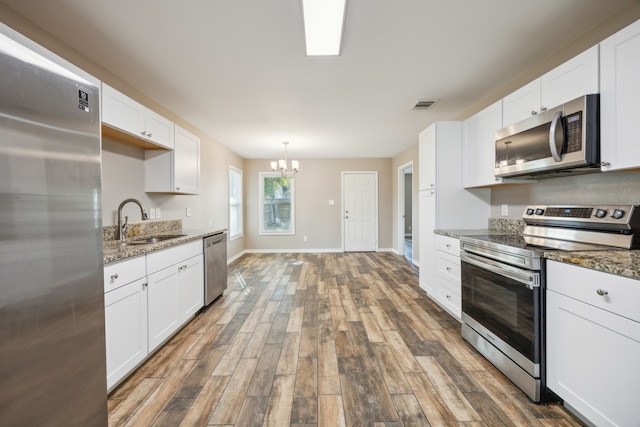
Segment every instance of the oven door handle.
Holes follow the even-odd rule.
[[[528,288],[532,289],[540,286],[539,273],[510,266],[462,251],[460,254],[461,260],[478,267],[525,284]]]

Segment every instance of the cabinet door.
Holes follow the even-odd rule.
[[[489,186],[502,182],[503,179],[494,177],[495,157],[495,131],[502,129],[502,101],[498,101],[470,118],[464,121],[463,126],[463,186],[466,188]]]
[[[116,128],[124,131],[141,138],[146,138],[145,125],[145,112],[146,108],[132,99],[103,83],[102,86],[102,122]]]
[[[105,294],[105,330],[107,377],[107,389],[111,389],[146,357],[148,353],[147,318],[147,293],[146,289],[147,283],[145,279],[140,279]]]
[[[178,269],[176,265],[162,270],[148,276],[148,315],[149,351],[152,351],[174,333],[181,324],[178,306]]]
[[[585,417],[598,426],[627,426],[636,425],[640,419],[640,406],[636,403],[640,392],[640,371],[637,366],[640,355],[640,323],[630,320],[563,295],[547,290],[547,306],[546,310],[547,332],[547,386]]]
[[[550,109],[587,94],[599,93],[599,47],[596,45],[552,70],[541,77],[541,108]]]
[[[436,133],[436,124],[433,125],[422,131],[419,135],[419,190],[427,190],[436,188]]]
[[[200,141],[198,137],[183,129],[176,125],[175,132],[174,169],[174,186],[176,192],[188,194],[198,194],[199,188],[199,167]]]
[[[419,199],[419,251],[418,255],[420,260],[419,279],[420,287],[426,291],[431,297],[435,297],[436,279],[436,258],[434,229],[436,228],[436,190],[425,190],[420,192]]]
[[[145,116],[145,121],[146,137],[153,142],[168,149],[173,149],[175,145],[174,142],[174,123],[160,115],[150,110],[146,109]]]
[[[503,98],[503,111],[502,126],[505,127],[530,117],[538,112],[541,106],[541,83],[539,78],[535,80]]]
[[[199,255],[179,264],[178,286],[179,298],[179,306],[181,323],[185,322],[199,310],[204,304],[204,288],[203,265],[203,256]]]
[[[640,28],[640,20],[601,42],[600,47],[601,65],[601,158],[603,162],[602,171],[609,171],[640,167],[640,143],[638,139],[637,121],[640,116],[640,105],[637,98],[640,93]]]

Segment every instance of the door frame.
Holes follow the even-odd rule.
[[[376,187],[374,204],[375,214],[375,251],[379,252],[379,242],[378,238],[379,234],[378,230],[379,222],[378,200],[379,198],[378,192],[379,190],[378,171],[341,171],[341,208],[340,212],[341,218],[340,222],[341,224],[341,248],[342,252],[345,252],[345,204],[345,183],[344,179],[346,174],[370,174],[374,175],[375,183]]]
[[[398,252],[397,250],[398,255],[404,256],[404,238],[405,220],[403,216],[405,203],[405,188],[404,171],[410,167],[413,169],[413,160],[412,160],[398,167],[398,199],[397,197],[398,205],[397,204],[398,220],[397,227],[398,233]],[[415,228],[414,225],[414,215],[412,215],[411,226],[412,236],[414,233]],[[413,192],[413,187],[411,192],[412,210],[414,205]],[[413,173],[412,171],[412,186],[413,184]],[[411,240],[415,242],[415,239]]]

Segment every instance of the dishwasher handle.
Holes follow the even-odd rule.
[[[213,245],[221,242],[225,240],[226,240],[227,234],[226,232],[221,232],[205,238],[204,241],[204,247],[207,248]]]

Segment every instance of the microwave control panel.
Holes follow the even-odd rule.
[[[566,153],[578,152],[582,150],[582,111],[578,111],[580,112],[573,113],[565,117],[567,141],[565,154]]]

